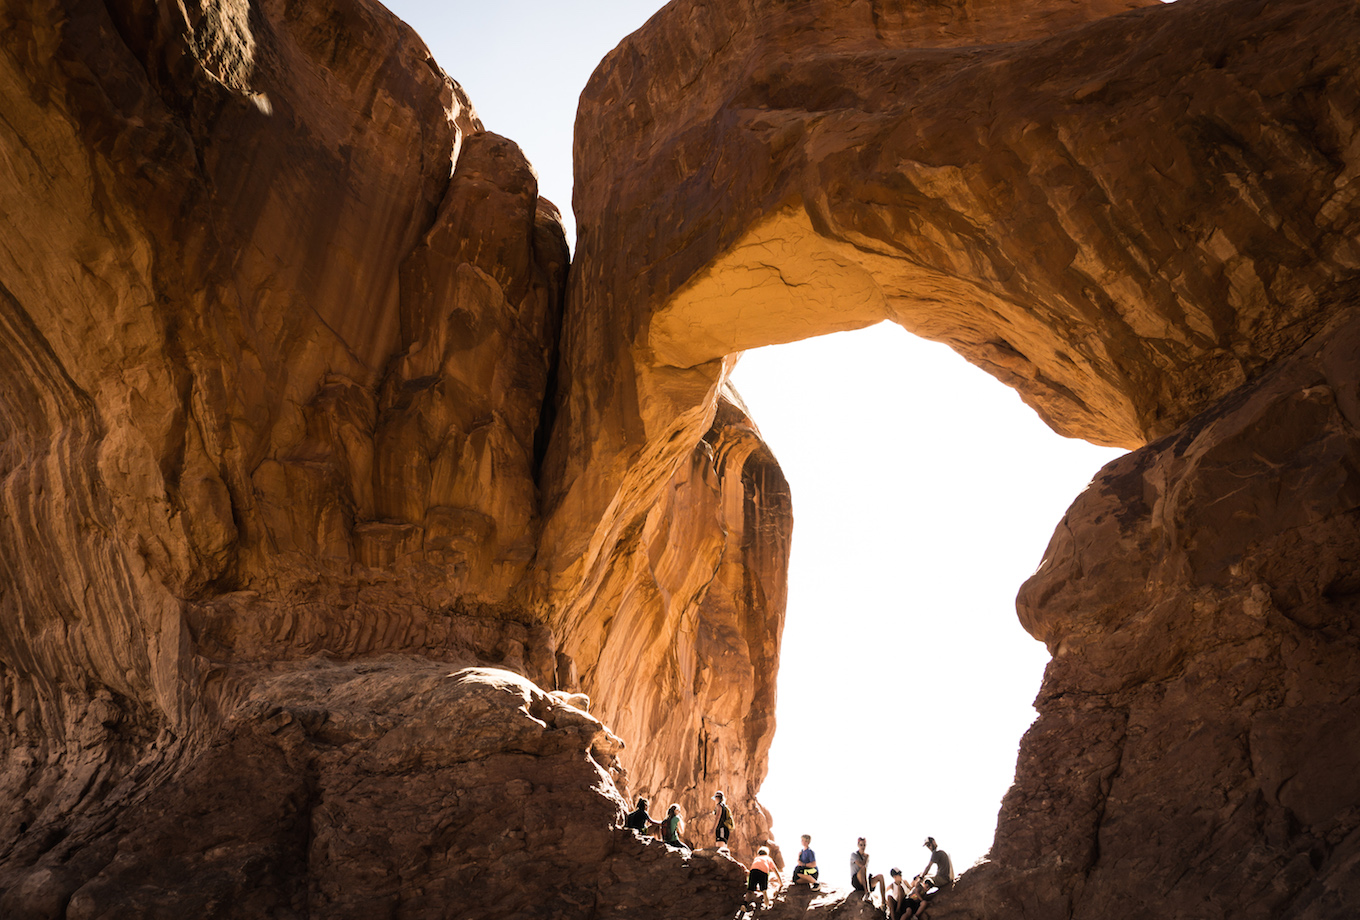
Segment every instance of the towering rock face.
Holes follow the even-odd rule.
[[[1360,37],[1360,11],[1347,2],[1042,3],[672,3],[606,58],[583,94],[576,133],[578,242],[563,336],[564,400],[545,467],[548,518],[541,550],[556,592],[590,603],[610,559],[635,552],[640,526],[711,421],[731,358],[742,349],[890,320],[949,345],[1011,385],[1058,431],[1103,443],[1145,448],[1113,466],[1076,505],[1020,604],[1023,622],[1055,652],[990,863],[936,907],[941,916],[1100,917],[1132,904],[1172,915],[1342,916],[1355,902],[1355,746],[1344,726],[1354,702],[1355,433],[1352,317],[1360,300],[1360,79],[1351,57]]]
[[[577,917],[664,906],[663,891],[686,890],[684,916],[727,915],[740,895],[740,867],[725,857],[686,859],[615,828],[629,783],[697,810],[714,785],[734,789],[760,830],[769,826],[755,801],[770,740],[789,523],[787,486],[736,401],[687,449],[692,457],[628,557],[616,559],[592,608],[549,595],[534,560],[542,521],[537,476],[550,425],[568,256],[559,216],[514,142],[484,130],[466,98],[407,28],[374,2],[223,1],[179,5],[69,0],[6,5],[0,24],[0,690],[0,915],[16,918],[150,916],[170,910],[204,916],[540,916]],[[630,737],[621,738],[581,708],[584,686]]]
[[[1177,916],[1344,917],[1360,902],[1360,722],[1360,576],[1360,322],[1352,314],[1266,374],[1166,438],[1109,465],[1062,520],[1041,565],[1019,596],[1021,620],[1054,654],[1037,705],[1041,714],[1022,745],[1016,784],[1007,795],[990,863],[966,876],[949,916],[1100,917],[1147,909]]]

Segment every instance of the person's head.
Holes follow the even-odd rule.
[[[927,837],[922,845],[928,848],[933,852],[937,849],[937,843],[933,837]]]
[[[679,814],[680,810],[678,804],[671,804],[668,809],[668,816],[674,816]]]
[[[866,846],[866,838],[862,837],[859,837],[857,842],[859,851],[863,851]]]
[[[640,810],[645,809],[649,806],[649,801],[644,797],[640,797],[637,801],[637,808]]]
[[[894,867],[890,871],[890,876],[896,879],[900,880],[902,873],[899,868]]]
[[[801,841],[804,847],[808,847],[811,842],[812,837],[808,834],[802,834],[801,837]]]
[[[723,803],[725,797],[723,791],[718,791],[711,797],[714,799],[720,804]]]
[[[765,846],[761,846],[757,851],[757,855],[769,856],[769,849]]]

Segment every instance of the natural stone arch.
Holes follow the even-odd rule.
[[[540,554],[556,599],[574,610],[591,609],[594,572],[634,539],[626,531],[706,428],[733,351],[891,319],[941,342],[1008,382],[1061,433],[1131,447],[1172,435],[1199,413],[1229,411],[1235,390],[1309,376],[1301,369],[1270,375],[1315,334],[1334,331],[1357,299],[1357,79],[1347,57],[1360,23],[1347,5],[1291,3],[1270,12],[1243,2],[1013,5],[1006,3],[799,5],[754,0],[721,8],[673,3],[605,59],[583,97],[577,132],[579,242],[566,319],[564,397],[545,471],[550,513]],[[1176,486],[1160,484],[1161,444],[1131,460],[1141,472],[1099,484],[1090,503],[1063,527],[1082,549],[1056,542],[1048,568],[1023,597],[1025,622],[1057,652],[1094,649],[1102,630],[1066,603],[1043,607],[1102,561],[1098,521],[1129,520],[1109,546],[1160,546],[1167,555],[1133,578],[1158,578],[1180,550],[1158,542],[1173,504],[1135,502],[1136,491],[1166,489],[1184,501],[1198,472],[1178,466]],[[1035,736],[1021,768],[1073,810],[1096,808],[1112,773],[1086,775],[1079,790],[1049,776],[1055,758],[1081,746],[1083,715],[1068,712],[1069,728]],[[1200,625],[1252,605],[1243,572],[1264,566],[1244,536],[1234,552],[1257,561],[1230,573],[1204,608],[1186,609],[1195,578],[1163,587],[1168,605]],[[1070,832],[1011,803],[1011,841],[1024,837],[1026,820],[1063,844],[1057,863],[1088,868],[1099,823]],[[1339,409],[1289,449],[1347,443]],[[1031,885],[1048,912],[1074,891],[1035,875]],[[1020,897],[1027,882],[1010,877],[986,897]],[[1096,761],[1123,749],[1112,721],[1105,751],[1087,751]],[[1325,519],[1336,527],[1345,499],[1328,492]],[[1055,663],[1055,700],[1074,659]],[[1335,349],[1297,359],[1315,370]],[[1188,634],[1182,639],[1201,661],[1208,647]],[[1318,379],[1346,385],[1340,371]]]

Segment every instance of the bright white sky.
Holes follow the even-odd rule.
[[[1047,654],[1018,624],[1013,603],[1017,588],[1036,566],[1056,523],[1097,469],[1120,453],[1055,436],[1011,391],[948,350],[886,325],[749,352],[733,378],[792,485],[796,523],[779,688],[778,729],[761,801],[775,813],[775,831],[787,858],[797,851],[799,834],[812,833],[825,879],[843,888],[856,836],[867,836],[873,873],[898,865],[910,876],[925,864],[924,836],[933,835],[964,870],[989,848],[1001,798],[1012,780],[1019,738],[1028,727]],[[392,0],[387,5],[421,34],[441,66],[466,89],[488,129],[518,141],[539,173],[541,193],[560,207],[575,239],[570,209],[572,132],[578,95],[601,58],[662,5],[658,0],[524,0],[515,4]]]

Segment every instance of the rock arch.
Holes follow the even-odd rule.
[[[890,319],[951,346],[1016,389],[1060,433],[1143,450],[1111,466],[1060,524],[1042,568],[1020,594],[1021,621],[1055,653],[989,865],[954,899],[951,915],[1098,916],[1128,903],[1213,916],[1259,904],[1290,916],[1334,916],[1352,896],[1354,823],[1285,801],[1294,776],[1348,815],[1355,793],[1324,752],[1286,753],[1356,699],[1354,605],[1346,572],[1354,556],[1355,375],[1349,368],[1356,301],[1360,82],[1347,56],[1360,22],[1346,4],[996,2],[803,4],[755,0],[721,7],[674,2],[606,57],[584,93],[576,127],[578,243],[565,320],[566,389],[546,469],[550,512],[540,550],[560,594],[590,607],[590,570],[634,539],[618,524],[636,517],[708,425],[731,355],[743,349]],[[1286,652],[1307,647],[1328,676],[1304,690]],[[1141,892],[1135,876],[1174,877],[1173,891]],[[1184,751],[1194,767],[1166,763],[1158,750]],[[1290,568],[1306,546],[1324,563]],[[1198,710],[1189,686],[1212,688]],[[1292,875],[1306,858],[1317,874]]]

